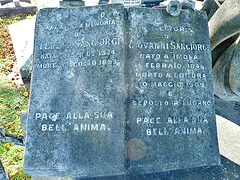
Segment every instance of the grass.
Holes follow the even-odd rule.
[[[20,113],[28,110],[29,88],[22,85],[18,86],[12,81],[7,78],[8,74],[12,72],[14,63],[16,61],[12,43],[7,27],[9,25],[24,19],[31,18],[31,16],[26,16],[21,15],[17,16],[0,17],[0,48],[1,46],[0,55],[0,126],[4,126],[4,131],[12,134],[19,135],[23,135],[20,120]],[[0,141],[0,159],[5,169],[8,171],[10,178],[14,180],[31,179],[30,176],[25,173],[22,168],[23,161],[24,147],[16,145],[12,143],[4,142]]]

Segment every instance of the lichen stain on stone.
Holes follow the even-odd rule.
[[[129,140],[128,140],[126,145],[126,149],[127,157],[134,160],[139,160],[146,156],[147,151],[147,147],[144,141],[139,138],[134,138]]]

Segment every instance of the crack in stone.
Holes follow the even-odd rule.
[[[101,103],[99,99],[97,96],[89,94],[90,93],[85,90],[81,89],[80,89],[84,94],[86,96],[92,100],[93,101],[97,102],[97,103],[102,105],[102,101]]]

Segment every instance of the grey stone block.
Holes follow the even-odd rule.
[[[13,2],[12,3],[8,3],[2,6],[0,6],[0,16],[12,15],[23,14],[35,14],[38,10],[39,9],[35,6],[31,4],[23,2],[16,2],[18,3]]]
[[[215,104],[216,114],[225,118],[234,123],[238,125],[240,125],[240,120],[239,122],[240,114],[240,102],[238,101],[230,101],[218,98],[219,97],[215,97]]]
[[[0,6],[2,5],[6,5],[5,4],[13,2],[13,0],[0,0]],[[31,3],[31,0],[20,0],[17,2],[24,2]],[[16,1],[17,0],[15,0],[15,1]]]
[[[226,118],[224,122],[220,116],[217,117],[218,127],[218,134],[219,138],[220,150],[223,154],[221,157],[221,166],[211,167],[206,167],[196,168],[184,170],[173,171],[162,173],[158,173],[143,175],[115,176],[95,178],[90,179],[97,180],[121,180],[142,179],[140,180],[149,179],[177,179],[182,180],[191,179],[194,177],[197,179],[225,179],[238,180],[240,176],[240,168],[239,164],[240,160],[239,156],[237,156],[238,150],[233,147],[237,148],[239,141],[238,134],[239,128],[235,127],[240,124],[238,120],[240,107],[240,103],[236,102],[227,102],[217,98],[215,100],[216,114],[220,115]],[[59,178],[36,177],[32,177],[32,180],[59,180]],[[226,157],[226,153],[232,156],[233,161]],[[70,178],[77,180],[81,180],[84,178]],[[233,112],[230,117],[229,111]],[[228,118],[230,120],[227,124],[226,122]]]
[[[226,180],[224,179],[231,180],[238,180],[240,176],[240,168],[239,164],[235,163],[227,158],[223,156],[221,156],[221,161],[222,165],[220,166],[209,167],[205,167],[189,169],[175,171],[171,171],[163,173],[155,173],[140,175],[119,176],[105,177],[95,178],[91,178],[91,180],[193,180],[191,179],[200,180],[204,180],[202,179],[211,180],[217,179],[220,180]],[[76,180],[84,180],[81,178],[76,178]]]
[[[240,45],[239,41],[236,41],[226,50],[223,53],[218,59],[213,68],[213,80],[215,95],[221,99],[227,101],[238,101],[240,100],[239,93],[235,93],[234,91],[238,90],[239,81],[237,77],[239,73],[238,74],[239,69],[235,69],[240,66],[238,64],[239,60],[238,51]]]
[[[226,0],[214,14],[209,21],[209,31],[212,49],[213,49],[222,42],[232,36],[240,32],[240,22],[239,24],[240,18],[240,1],[230,0]]]
[[[214,105],[210,48],[210,43],[208,34],[207,17],[204,12],[188,10],[181,10],[179,16],[172,17],[163,9],[131,8],[125,12],[122,5],[112,5],[103,6],[68,8],[48,8],[40,10],[37,17],[34,52],[33,57],[33,71],[27,133],[27,139],[24,162],[24,170],[32,176],[80,177],[85,178],[130,174],[130,178],[138,174],[153,173],[198,167],[220,165],[220,160],[217,139]]]
[[[84,6],[84,1],[78,0],[74,0],[76,1],[59,1],[60,5],[60,7],[71,7]]]
[[[124,81],[124,10],[122,5],[110,5],[104,6],[73,8],[51,8],[41,9],[37,17],[35,36],[35,47],[33,57],[33,70],[27,132],[27,138],[23,169],[32,176],[67,177],[84,177],[113,175],[123,174],[125,166],[124,135],[125,114],[124,109],[124,103],[126,92]]]
[[[24,113],[20,113],[20,117],[21,125],[23,132],[24,139],[26,140],[27,125],[28,112],[22,112]]]
[[[32,58],[33,48],[34,34],[35,22],[35,18],[31,18],[33,19],[27,19],[13,24],[8,26],[9,31],[13,42],[14,51],[16,56],[18,69],[20,71],[22,79],[25,84],[25,85],[30,84],[30,79],[32,68]]]
[[[174,17],[168,14],[165,9],[130,8],[128,14],[129,24],[127,24],[128,30],[128,47],[127,55],[128,63],[127,70],[128,72],[127,81],[129,85],[127,112],[127,134],[128,140],[127,144],[128,166],[130,173],[150,173],[203,166],[220,165],[215,118],[214,101],[212,79],[211,49],[209,40],[207,18],[205,12],[188,10],[182,10],[179,16]]]

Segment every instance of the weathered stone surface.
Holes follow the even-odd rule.
[[[178,16],[180,13],[181,7],[182,9],[182,4],[178,1],[170,1],[167,6],[166,11],[172,16]]]
[[[0,5],[5,5],[5,4],[13,2],[14,1],[12,0],[1,0],[0,3]],[[24,2],[31,3],[31,0],[15,0],[14,2]]]
[[[84,1],[80,0],[77,0],[73,1],[75,0],[69,1],[71,0],[67,1],[69,0],[65,1],[67,0],[63,1],[59,1],[60,5],[60,7],[71,7],[84,6]]]
[[[99,5],[104,4],[108,4],[109,2],[109,0],[99,0],[98,3]]]
[[[240,35],[240,34],[237,34],[233,36],[224,41],[215,48],[213,49],[211,53],[212,55],[212,64],[214,67],[214,65],[218,59],[227,49],[229,47],[235,42]]]
[[[209,23],[209,30],[211,45],[212,49],[213,49],[219,44],[230,37],[240,32],[240,1],[236,0],[226,0],[214,14],[210,20]]]
[[[8,26],[8,27],[11,37],[13,43],[14,51],[16,56],[18,69],[20,70],[21,76],[24,83],[26,84],[30,78],[31,73],[32,69],[32,56],[33,50],[34,34],[35,22],[35,18],[30,18],[32,19],[27,19],[13,24]]]
[[[125,121],[124,102],[126,91],[124,87],[124,11],[122,5],[108,5],[106,6],[72,8],[51,8],[41,9],[37,17],[35,36],[35,45],[33,59],[33,70],[29,111],[27,133],[27,138],[23,169],[32,176],[81,177],[103,176],[112,175],[123,174],[125,162],[124,139],[124,123]]]
[[[196,4],[195,0],[168,0],[164,1],[160,3],[160,7],[165,7],[166,5],[166,9],[168,13],[171,11],[170,15],[171,13],[175,13],[177,14],[172,16],[177,16],[180,12],[179,13],[179,9],[186,9],[193,10],[194,12],[196,5]]]
[[[218,167],[209,167],[190,169],[185,170],[173,171],[165,173],[157,173],[144,175],[124,176],[116,176],[97,178],[92,178],[90,179],[102,180],[100,179],[107,180],[121,180],[142,179],[140,180],[147,179],[178,179],[182,180],[191,179],[194,177],[197,179],[228,179],[235,180],[239,179],[240,173],[240,168],[239,164],[240,160],[238,149],[240,139],[239,138],[239,124],[238,117],[240,117],[240,103],[236,102],[228,102],[228,104],[224,101],[220,99],[216,98],[215,99],[216,114],[222,115],[216,117],[218,129],[218,134],[219,148],[222,155],[221,158],[221,162],[222,166]],[[32,180],[56,180],[59,178],[33,177],[32,176]],[[75,180],[82,180],[82,178],[75,178]],[[225,119],[220,116],[222,116],[228,119]],[[226,112],[233,112],[230,114]],[[226,120],[229,119],[230,121]]]
[[[237,45],[236,48],[235,52],[232,58],[232,61],[230,66],[229,79],[229,86],[232,92],[238,96],[240,100],[240,37],[239,37],[236,42]]]
[[[224,1],[218,1],[222,4],[212,17],[209,22],[209,30],[212,49],[213,77],[215,95],[228,103],[228,101],[239,101],[240,97],[239,88],[240,90],[239,71],[239,48],[237,44],[239,44],[239,39],[240,27],[239,23],[240,19],[240,6],[239,1],[231,0]],[[230,111],[227,113],[230,115]]]
[[[171,171],[163,173],[156,173],[141,175],[116,176],[112,177],[93,178],[93,180],[133,180],[131,179],[138,180],[146,180],[153,179],[159,180],[166,179],[188,180],[197,179],[195,180],[210,179],[217,179],[238,180],[240,176],[240,158],[238,148],[239,150],[240,137],[239,139],[240,126],[239,128],[240,123],[236,117],[233,122],[223,118],[220,116],[216,116],[218,132],[219,147],[221,155],[221,166],[206,167],[202,167],[175,171]],[[236,110],[237,107],[239,111],[240,104],[235,102],[236,104],[234,108]],[[228,111],[233,111],[233,108],[228,108],[225,106],[221,109],[227,108]],[[83,179],[76,178],[76,180],[81,180]],[[220,99],[216,99],[217,101]]]
[[[128,14],[129,21],[128,28],[128,61],[129,65],[127,66],[129,90],[129,96],[127,102],[127,141],[126,145],[128,160],[129,173],[149,173],[194,167],[215,165],[219,165],[219,155],[215,119],[214,102],[212,80],[211,57],[211,51],[208,32],[206,12],[187,10],[181,11],[180,15],[176,17],[172,17],[163,9],[130,8]]]
[[[207,17],[204,12],[188,10],[181,11],[179,16],[173,17],[168,14],[165,9],[130,8],[126,16],[122,5],[108,5],[106,6],[73,8],[45,9],[40,11],[37,18],[35,40],[34,59],[31,96],[28,120],[27,137],[24,166],[25,171],[33,176],[51,176],[88,177],[117,175],[126,173],[135,174],[154,173],[172,170],[216,165],[220,163],[216,132],[213,90],[212,86],[210,44],[207,25]],[[128,86],[128,99],[126,89],[125,82]],[[125,112],[127,125],[125,127]],[[124,23],[127,16],[127,24]],[[125,147],[127,158],[126,162]]]
[[[215,64],[213,68],[213,78],[214,92],[217,97],[226,101],[239,101],[240,99],[239,95],[237,93],[233,93],[234,91],[233,89],[235,88],[235,92],[238,88],[239,83],[237,78],[235,78],[239,75],[237,74],[238,70],[234,67],[232,67],[232,62],[234,58],[236,59],[235,63],[237,64],[239,60],[239,57],[236,55],[238,54],[237,50],[239,45],[238,41],[237,41],[231,45],[219,58]],[[231,75],[230,77],[230,73],[231,71]]]
[[[151,7],[158,6],[161,4],[159,3],[163,1],[161,0],[142,0],[141,2],[141,6],[144,7]]]
[[[13,3],[8,3],[2,6],[0,6],[0,16],[12,15],[21,14],[35,14],[38,10],[39,9],[35,6],[31,4],[23,2],[11,2]]]
[[[240,115],[240,102],[236,101],[227,101],[219,98],[215,96],[215,106],[216,114],[221,116],[239,125],[240,125],[239,119]]]
[[[24,113],[20,113],[20,117],[21,125],[23,132],[24,139],[26,140],[27,125],[27,122],[28,112],[22,112]]]
[[[190,180],[194,179],[198,180],[207,179],[218,179],[225,180],[223,179],[232,180],[238,180],[240,175],[240,168],[239,164],[235,163],[227,158],[223,156],[221,156],[221,160],[222,166],[206,167],[182,170],[166,172],[164,173],[156,173],[140,175],[119,176],[109,177],[92,178],[92,180],[144,180],[148,180],[152,179],[157,180],[167,180],[171,179],[182,180]],[[76,178],[76,180],[83,180],[80,178]]]
[[[203,5],[201,9],[202,11],[206,11],[206,12],[208,16],[208,20],[212,19],[211,18],[217,10],[219,8],[220,4],[218,1],[214,0],[205,0],[203,3]]]

